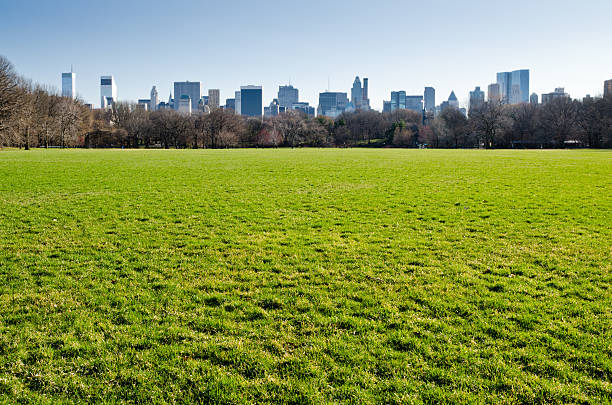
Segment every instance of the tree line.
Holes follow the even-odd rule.
[[[576,100],[558,98],[545,105],[520,104],[515,105],[487,102],[469,111],[468,116],[456,108],[448,108],[436,116],[423,114],[408,110],[381,113],[374,111],[360,111],[342,114],[335,119],[324,117],[309,117],[295,110],[265,119],[245,118],[234,114],[231,110],[217,109],[205,114],[185,115],[172,110],[147,111],[132,103],[116,103],[106,110],[91,110],[81,101],[59,96],[50,90],[32,83],[18,76],[7,59],[0,57],[0,146],[26,147],[56,147],[191,148],[276,147],[324,147],[331,146],[471,148],[556,148],[569,147],[612,148],[612,98]]]

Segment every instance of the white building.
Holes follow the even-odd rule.
[[[117,101],[117,88],[113,76],[101,76],[100,86],[101,96],[101,108],[106,108],[111,105],[113,102]]]
[[[241,91],[236,91],[235,94],[235,112],[237,115],[241,115]]]
[[[73,71],[69,73],[62,73],[62,97],[68,97],[74,99],[76,98],[76,90],[75,83],[76,75]]]
[[[150,98],[150,110],[152,111],[156,111],[158,107],[159,103],[159,97],[158,92],[156,88],[156,86],[153,86],[151,91]]]
[[[192,112],[192,102],[191,98],[187,95],[182,95],[178,101],[178,112],[180,113],[189,114],[189,116]]]

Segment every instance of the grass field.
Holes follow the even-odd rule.
[[[130,151],[48,150],[0,151],[0,402],[129,402],[442,403],[608,403],[612,401],[612,152],[592,151],[302,150]]]

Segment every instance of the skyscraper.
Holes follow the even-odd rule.
[[[202,95],[202,87],[201,82],[194,82],[186,81],[184,82],[174,82],[174,99],[176,100],[174,104],[174,109],[179,111],[179,100],[181,100],[183,96],[189,96],[192,104],[191,110],[198,110],[198,106]]]
[[[459,108],[459,103],[454,91],[452,91],[448,99],[448,103],[449,107]]]
[[[400,109],[406,109],[406,92],[404,91],[394,91],[396,92],[391,92],[391,111],[394,111]]]
[[[414,111],[420,113],[422,113],[423,109],[423,96],[418,95],[412,96],[408,96],[407,94],[406,99],[406,109]]]
[[[519,87],[518,98],[515,98],[515,104],[522,103],[528,103],[530,94],[530,73],[528,69],[512,71],[512,85],[515,86],[515,85]]]
[[[250,85],[246,86],[241,86],[240,96],[241,102],[241,115],[245,116],[254,117],[261,117],[263,112],[263,91],[261,86],[255,86]]]
[[[235,113],[239,115],[241,115],[241,91],[236,91],[235,94]]]
[[[348,103],[348,98],[347,93],[337,92],[324,92],[319,94],[319,104],[317,114],[321,116],[326,116],[331,118],[335,118],[341,114],[345,111]]]
[[[355,108],[356,110],[362,109],[363,99],[363,87],[362,89],[360,78],[356,75],[351,92],[351,102]]]
[[[488,101],[491,102],[500,102],[501,100],[500,84],[498,83],[493,83],[488,86]]]
[[[228,98],[230,99],[226,99],[225,108],[225,109],[230,110],[231,110],[235,111],[236,106],[235,105],[235,98]]]
[[[363,82],[363,100],[362,105],[363,103],[363,108],[368,110],[370,109],[369,90],[369,79],[364,77]]]
[[[105,108],[113,104],[112,103],[117,101],[117,88],[113,76],[101,76],[100,84],[101,98],[101,108]]]
[[[612,97],[612,79],[611,79],[604,82],[604,97]]]
[[[184,94],[179,97],[178,99],[175,94],[175,103],[178,107],[178,112],[190,115],[191,114],[193,109],[192,108],[193,104],[191,99],[189,95]]]
[[[497,73],[497,82],[500,87],[500,94],[502,102],[513,104],[529,102],[529,70],[525,69],[509,72],[503,72]],[[513,90],[513,86],[518,86],[518,91],[515,87]]]
[[[433,112],[435,109],[435,89],[432,87],[425,87],[424,94],[424,102],[425,110],[428,112]]]
[[[156,86],[153,86],[151,91],[150,98],[150,110],[152,111],[156,111],[158,107],[159,103],[159,99],[158,92],[156,88]]]
[[[295,103],[299,103],[299,90],[291,85],[284,86],[279,86],[278,95],[277,99],[280,107],[284,107],[288,109]]]
[[[391,112],[391,101],[388,101],[384,100],[383,103],[383,113]]]
[[[76,90],[75,83],[76,75],[73,71],[68,73],[62,73],[62,97],[68,97],[74,99],[76,98]]]
[[[476,87],[475,90],[470,92],[469,95],[469,109],[476,109],[482,107],[485,101],[485,95],[483,91],[481,91],[480,87]]]
[[[538,94],[534,93],[532,93],[530,97],[530,104],[535,105],[537,105],[539,103]]]
[[[212,111],[219,108],[220,106],[220,90],[218,89],[209,89],[208,92],[208,105],[210,109],[210,111]]]

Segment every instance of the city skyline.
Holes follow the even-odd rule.
[[[264,106],[273,100],[279,85],[291,84],[300,89],[300,99],[316,106],[320,92],[350,92],[355,74],[371,79],[368,94],[373,109],[381,110],[391,91],[402,89],[409,94],[421,94],[425,86],[434,87],[441,101],[454,90],[462,107],[467,107],[469,92],[478,86],[483,90],[496,81],[495,73],[527,68],[531,70],[531,91],[541,95],[561,86],[575,98],[603,93],[602,82],[611,76],[612,56],[607,51],[610,37],[605,16],[612,12],[612,5],[602,1],[591,2],[578,9],[558,2],[544,1],[534,4],[520,0],[510,9],[503,8],[504,18],[498,17],[503,7],[482,1],[472,1],[456,4],[438,2],[430,5],[386,3],[373,9],[364,1],[328,3],[314,1],[308,8],[289,5],[253,4],[239,0],[235,6],[186,1],[182,6],[156,1],[147,2],[151,13],[141,13],[144,2],[89,4],[68,0],[58,4],[39,2],[17,2],[4,5],[0,34],[9,39],[19,32],[19,41],[6,41],[1,50],[24,76],[45,85],[61,88],[60,73],[75,65],[77,95],[95,106],[99,97],[98,79],[101,75],[112,74],[118,87],[118,99],[134,101],[148,97],[152,86],[156,86],[163,102],[171,91],[173,82],[187,79],[202,82],[202,90],[219,89],[221,101],[231,97],[242,84],[255,83],[262,86]],[[416,15],[414,30],[426,33],[421,41],[391,41],[394,15]],[[137,40],[110,39],[93,28],[103,23],[108,32],[120,32]],[[186,21],[170,35],[162,27],[177,16]],[[208,34],[204,39],[190,31],[191,27],[204,24]],[[460,23],[475,15],[484,22],[477,27]],[[369,30],[353,30],[353,20],[366,20]],[[65,27],[56,23],[61,14],[73,22]],[[155,26],[155,34],[148,37],[136,36]],[[558,21],[571,22],[573,30],[569,30]],[[291,32],[289,36],[270,35],[278,32]],[[305,38],[302,43],[295,40],[296,35]]]

